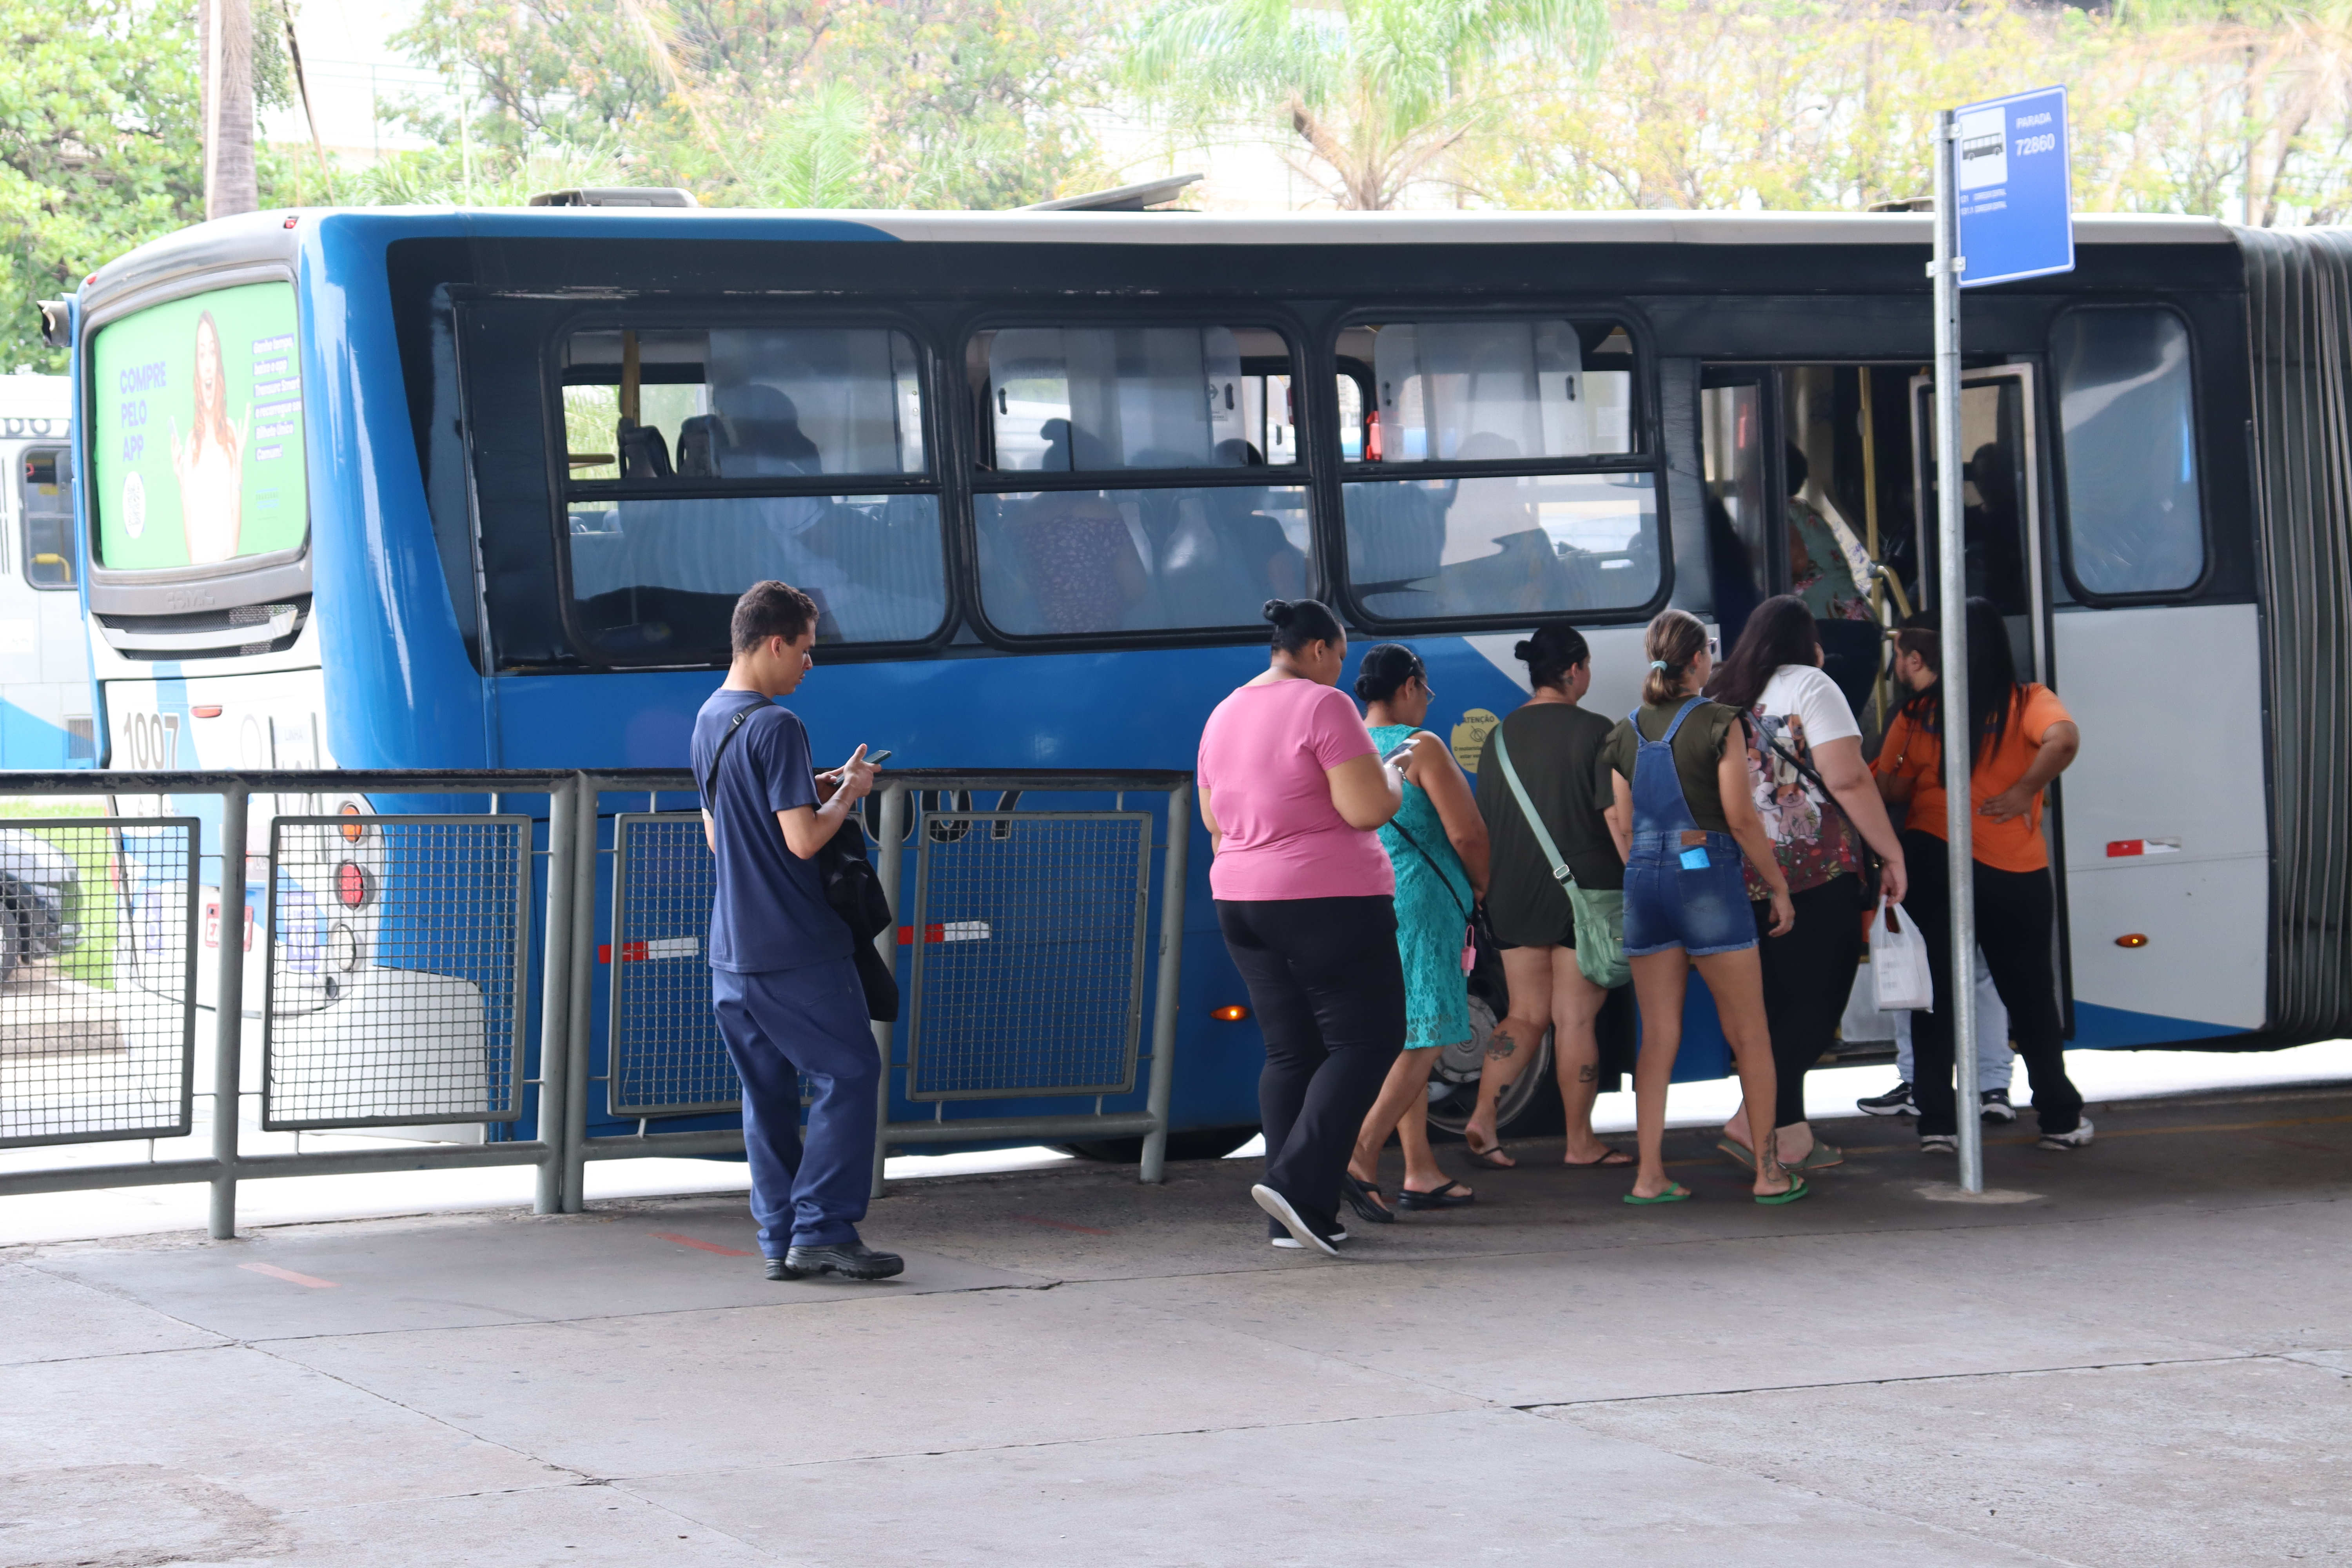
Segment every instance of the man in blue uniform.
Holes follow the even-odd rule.
[[[797,716],[773,700],[794,691],[810,668],[818,611],[808,595],[782,582],[761,581],[742,595],[731,616],[732,662],[726,681],[700,710],[692,738],[692,763],[703,790],[703,821],[717,868],[709,951],[716,1017],[742,1084],[742,1122],[751,1178],[751,1200],[770,1279],[834,1272],[851,1279],[884,1279],[903,1271],[902,1258],[865,1247],[856,1226],[866,1213],[881,1073],[848,926],[826,901],[815,858],[870,788],[874,772],[862,743],[841,769],[814,774],[806,731]],[[804,1147],[798,1131],[801,1074],[814,1089]]]

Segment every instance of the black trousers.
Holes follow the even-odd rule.
[[[1973,867],[1978,940],[1998,992],[2010,1016],[2012,1039],[2026,1066],[2042,1132],[2070,1132],[2079,1126],[2084,1100],[2066,1075],[2053,959],[2055,916],[2053,886],[2050,871],[2008,872],[1976,862]],[[1954,1085],[1954,979],[1951,962],[1949,853],[1946,840],[1923,831],[1906,830],[1903,836],[1910,888],[1904,905],[1928,950],[1937,1010],[1912,1014],[1916,1100],[1922,1135],[1956,1134],[1958,1125]]]
[[[1246,984],[1266,1047],[1259,1094],[1266,1155],[1265,1184],[1283,1194],[1307,1222],[1326,1231],[1337,1226],[1342,1176],[1363,1121],[1406,1037],[1405,994],[1392,899],[1380,896],[1253,901],[1216,901],[1225,943]]]
[[[1764,996],[1777,1079],[1775,1127],[1786,1127],[1805,1121],[1804,1076],[1835,1041],[1866,942],[1862,926],[1863,897],[1861,878],[1842,875],[1822,886],[1792,894],[1796,923],[1787,934],[1772,938],[1769,900],[1754,903]]]

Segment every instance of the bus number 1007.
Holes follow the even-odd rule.
[[[173,770],[177,768],[177,748],[181,729],[181,716],[177,713],[131,712],[123,717],[121,738],[125,754],[120,763],[132,771]]]

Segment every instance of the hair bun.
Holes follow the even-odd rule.
[[[1263,618],[1276,627],[1288,626],[1296,617],[1296,608],[1291,602],[1275,598],[1265,602],[1262,609]]]
[[[1535,643],[1530,639],[1520,639],[1514,647],[1512,656],[1515,659],[1524,662],[1531,660],[1538,651]]]

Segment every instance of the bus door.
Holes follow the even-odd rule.
[[[1820,364],[1706,365],[1701,378],[1702,489],[1716,612],[1725,647],[1735,645],[1748,615],[1769,595],[1795,593],[1813,610],[1828,672],[1873,735],[1885,722],[1874,688],[1883,668],[1881,622],[1898,617],[1903,606],[1879,580],[1877,563],[1906,559],[1909,528],[1908,459],[1901,410],[1903,367]]]
[[[2034,366],[2020,364],[1965,372],[1961,378],[1961,426],[1963,557],[1968,595],[1990,599],[2000,611],[2019,680],[2060,689],[2050,656],[2049,536],[2045,523]],[[1935,394],[1931,376],[1922,374],[1911,378],[1915,507],[1916,605],[1930,611],[1940,606],[1939,504]],[[2067,882],[2062,876],[2057,888],[2056,963],[2062,1015],[2071,1026]],[[2042,825],[2055,866],[2065,864],[2061,787],[2051,789]]]

